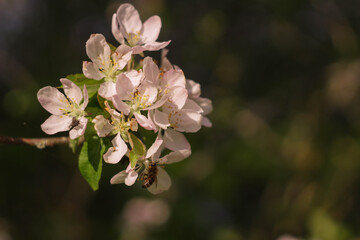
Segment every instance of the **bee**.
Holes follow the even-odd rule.
[[[149,188],[153,183],[157,181],[157,172],[158,174],[157,163],[155,162],[151,162],[149,166],[145,169],[141,176],[141,180],[143,180],[142,188]]]
[[[71,124],[70,123],[70,128],[73,128],[79,125],[80,123],[80,121],[75,118],[73,118]]]

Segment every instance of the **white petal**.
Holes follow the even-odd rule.
[[[184,74],[182,70],[180,70],[172,69],[164,73],[163,77],[164,83],[168,85],[169,88],[177,86],[184,88],[185,88],[186,84],[186,80]]]
[[[195,82],[195,81],[188,79],[186,81],[186,89],[188,90],[189,96],[189,97],[194,98],[196,98],[200,96],[201,95],[201,91],[200,84]]]
[[[162,49],[161,56],[161,68],[165,70],[163,71],[167,71],[173,69],[173,67],[171,63],[170,62],[167,57],[166,57],[169,51],[168,49]]]
[[[79,122],[76,126],[71,129],[69,133],[70,139],[75,139],[83,135],[85,132],[88,120],[86,117],[83,117],[78,120]]]
[[[62,116],[51,115],[41,126],[41,129],[46,133],[50,135],[54,134],[58,132],[68,131],[71,127],[72,120],[73,118],[71,117],[62,115]]]
[[[49,112],[52,114],[57,115],[61,115],[65,113],[62,109],[66,110],[71,111],[69,103],[67,99],[58,89],[53,87],[48,86],[43,88],[42,88],[38,91],[37,96],[38,99],[43,108],[44,108]]]
[[[117,20],[116,14],[117,13],[113,14],[112,19],[112,33],[114,37],[119,43],[123,44],[124,42],[124,38],[120,31],[120,27]]]
[[[110,60],[111,50],[105,39],[105,37],[101,34],[92,34],[89,39],[86,43],[86,51],[88,56],[92,61],[94,63],[99,67],[102,67],[106,69],[109,67]]]
[[[129,186],[133,185],[138,177],[138,173],[136,171],[132,170],[128,173],[128,174],[126,178],[125,179],[125,183],[128,187]]]
[[[180,111],[182,115],[177,115],[177,117],[171,117],[170,120],[171,123],[178,123],[173,127],[177,130],[181,132],[196,132],[200,130],[203,116],[200,113],[187,111]]]
[[[98,115],[91,121],[94,123],[94,127],[96,131],[98,136],[100,137],[104,137],[108,135],[113,129],[113,127],[110,123],[109,120],[105,119],[103,115]]]
[[[112,57],[114,61],[116,64],[116,69],[121,70],[125,67],[131,58],[132,54],[132,49],[128,46],[124,44],[122,45],[120,45],[113,54]]]
[[[144,72],[146,79],[156,85],[157,84],[160,71],[158,67],[151,57],[146,57],[143,62],[143,66]]]
[[[133,70],[129,70],[131,71],[128,71],[124,73],[130,80],[133,86],[136,87],[140,85],[141,81],[142,81],[144,76],[143,77],[143,73],[140,69],[139,71]]]
[[[196,103],[203,109],[203,115],[206,115],[213,111],[212,101],[210,99],[206,98],[205,98],[200,97],[195,99]]]
[[[185,149],[190,150],[191,148],[190,144],[189,143],[183,134],[172,129],[167,129],[164,134],[164,146],[169,149],[173,151],[181,150]]]
[[[147,190],[153,194],[158,194],[169,189],[171,185],[171,180],[169,176],[166,171],[162,168],[161,167],[157,167],[158,174],[157,175],[157,181],[152,184]]]
[[[168,129],[166,128],[170,126],[169,119],[169,115],[166,113],[159,111],[156,109],[154,110],[153,119],[154,123],[163,129]]]
[[[170,39],[169,41],[159,42],[153,42],[147,43],[143,46],[135,46],[131,49],[133,50],[133,54],[139,54],[143,52],[144,51],[157,51],[168,46],[171,41]]]
[[[161,21],[160,17],[155,15],[146,20],[143,24],[142,28],[142,35],[144,39],[143,38],[142,43],[145,43],[152,42],[156,41],[159,35],[161,27]]]
[[[127,38],[129,32],[130,33],[136,33],[141,31],[142,25],[138,11],[135,9],[133,5],[126,3],[127,4],[122,4],[118,9],[116,14],[118,22],[120,26],[120,30],[121,30],[123,36]]]
[[[188,93],[186,89],[182,87],[177,86],[172,88],[171,89],[171,94],[169,99],[178,109],[182,109],[184,105],[185,104],[188,97]]]
[[[203,113],[203,109],[194,101],[190,99],[187,99],[186,103],[185,104],[182,108],[183,111],[190,111],[199,113]]]
[[[127,146],[120,136],[120,134],[117,134],[115,138],[112,141],[113,147],[110,147],[103,157],[105,162],[109,163],[114,164],[118,163],[120,161],[127,151]]]
[[[117,184],[124,183],[125,181],[125,179],[127,176],[128,175],[125,170],[122,171],[112,177],[110,181],[111,184]]]
[[[88,104],[88,93],[86,85],[84,85],[83,88],[83,98],[84,100],[82,105],[82,109],[84,110]]]
[[[82,94],[81,89],[71,81],[65,78],[64,78],[60,79],[60,80],[63,85],[63,88],[66,95],[70,100],[78,104],[79,104],[83,97]]]
[[[121,112],[125,114],[126,115],[128,115],[130,113],[130,109],[129,105],[128,105],[119,98],[118,95],[114,95],[112,98],[112,101],[116,109]]]
[[[99,71],[99,69],[97,65],[91,62],[85,61],[83,61],[83,72],[86,77],[90,79],[99,80],[106,76],[105,75]]]
[[[149,158],[155,154],[159,149],[163,142],[163,138],[162,140],[161,136],[158,136],[155,141],[149,149],[148,149],[145,157],[146,159]]]
[[[116,86],[116,94],[119,99],[124,100],[131,100],[133,96],[133,92],[135,91],[135,87],[130,79],[124,74],[120,74],[117,79]]]
[[[191,155],[191,150],[187,149],[183,149],[185,150],[180,150],[172,152],[168,154],[161,158],[161,159],[159,162],[159,164],[170,164],[175,163],[181,161],[185,159]]]
[[[112,98],[116,93],[116,84],[113,82],[105,82],[101,84],[99,90],[98,89],[98,94],[102,97],[108,100],[111,100]]]
[[[169,96],[170,95],[165,94],[167,95],[163,95],[160,100],[156,101],[154,104],[149,107],[143,110],[152,110],[160,107],[168,100]]]
[[[144,128],[148,130],[156,130],[156,126],[154,124],[151,120],[151,119],[144,116],[140,114],[136,113],[134,113],[134,115],[138,123],[139,124]]]
[[[139,96],[140,94],[141,98],[141,102],[147,106],[151,106],[155,101],[157,98],[158,91],[156,87],[150,82],[146,82],[148,81],[144,82],[138,87]]]
[[[204,117],[203,116],[202,123],[201,124],[206,127],[210,127],[208,128],[212,127],[212,122],[208,119],[210,118]]]

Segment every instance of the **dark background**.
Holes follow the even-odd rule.
[[[355,239],[360,236],[360,177],[360,58],[360,1],[310,0],[250,0],[196,1],[136,0],[131,2],[139,11],[143,21],[156,14],[161,17],[163,25],[159,41],[171,40],[169,59],[184,70],[186,77],[202,83],[202,95],[213,100],[214,110],[210,117],[214,127],[187,136],[192,146],[193,154],[190,158],[166,168],[174,183],[168,192],[155,196],[141,189],[140,184],[130,187],[123,185],[110,185],[109,178],[125,167],[120,164],[116,165],[105,164],[99,191],[93,192],[79,173],[76,156],[65,145],[41,150],[27,146],[0,145],[0,239],[200,239],[223,240],[255,239],[291,239],[290,235],[304,239]],[[37,103],[36,94],[40,88],[49,85],[58,87],[60,78],[82,71],[82,60],[88,60],[84,45],[91,33],[102,33],[110,43],[117,44],[111,33],[111,16],[123,1],[47,0],[0,0],[0,134],[16,137],[45,137],[39,126],[50,115]]]

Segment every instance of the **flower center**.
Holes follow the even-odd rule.
[[[136,46],[139,41],[141,38],[141,34],[138,30],[136,33],[128,33],[128,37],[127,40],[129,44],[131,47]]]
[[[69,99],[69,97],[66,101],[66,108],[60,110],[64,112],[63,115],[72,117],[79,118],[85,115],[85,111],[76,103],[74,99]]]

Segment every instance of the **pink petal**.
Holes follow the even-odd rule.
[[[102,79],[105,75],[100,72],[98,66],[91,62],[83,61],[83,72],[86,77],[90,79],[98,80]]]
[[[128,175],[125,170],[122,171],[112,177],[110,181],[111,184],[117,184],[124,183],[125,181],[125,179],[127,176]]]
[[[129,114],[131,109],[130,109],[129,105],[128,105],[119,98],[118,95],[114,95],[112,98],[112,101],[116,109],[121,112],[125,114],[126,115],[128,115]]]
[[[111,100],[112,98],[116,93],[116,84],[113,82],[108,81],[110,82],[105,82],[100,85],[98,92],[99,95],[104,98],[108,100]]]
[[[113,58],[115,63],[117,63],[117,69],[122,70],[127,64],[131,58],[132,54],[132,49],[128,46],[124,44],[122,45],[120,45],[113,54],[112,57]]]
[[[54,134],[58,132],[68,131],[71,127],[73,117],[72,119],[72,117],[62,115],[62,116],[51,115],[41,126],[41,129],[46,133],[50,135]]]
[[[168,100],[169,96],[170,95],[163,95],[160,100],[159,100],[149,107],[143,110],[152,110],[160,107]]]
[[[196,132],[200,130],[203,116],[200,113],[188,111],[180,111],[182,115],[178,114],[175,115],[170,118],[170,124],[177,123],[174,127],[177,131],[184,132]]]
[[[188,90],[189,96],[189,97],[193,98],[197,98],[201,95],[201,91],[200,84],[195,82],[195,81],[188,79],[186,81],[186,89]]]
[[[133,171],[130,171],[125,179],[125,184],[128,186],[130,186],[134,184],[138,177],[138,173],[136,171],[132,170]]]
[[[101,34],[92,34],[89,39],[86,43],[86,51],[88,56],[92,61],[94,63],[98,66],[105,66],[109,64],[107,64],[110,60],[111,50],[105,39],[105,37]]]
[[[124,42],[124,38],[120,31],[120,27],[118,22],[117,19],[116,14],[113,14],[112,19],[112,33],[114,37],[119,43],[123,44]]]
[[[166,171],[162,168],[158,167],[157,169],[158,173],[157,177],[157,181],[152,184],[147,190],[153,194],[158,194],[169,189],[171,185],[171,180],[169,176]]]
[[[148,130],[155,130],[156,128],[156,127],[152,121],[148,118],[140,114],[136,113],[134,113],[134,115],[138,123],[144,128]]]
[[[146,79],[146,80],[151,82],[156,85],[158,81],[160,72],[158,67],[151,57],[146,57],[143,62],[143,68]]]
[[[71,129],[69,133],[70,139],[75,139],[83,135],[85,132],[88,120],[86,117],[83,117],[78,120],[79,121],[78,125],[77,125]]]
[[[169,89],[170,88],[177,86],[184,88],[185,88],[186,84],[186,80],[184,74],[182,70],[180,70],[172,69],[164,73],[163,77],[165,85],[166,83]]]
[[[98,136],[100,137],[104,137],[108,135],[113,129],[113,127],[110,123],[109,120],[105,119],[104,116],[100,115],[98,115],[91,121],[94,123],[94,127],[96,131]]]
[[[138,11],[135,9],[133,5],[126,3],[127,4],[122,4],[118,9],[116,14],[118,22],[120,26],[120,30],[123,36],[126,38],[128,37],[128,33],[136,33],[141,31],[142,25]]]
[[[173,151],[182,150],[190,150],[191,148],[190,144],[189,143],[183,134],[172,129],[167,129],[164,134],[164,146],[169,149]]]
[[[62,109],[66,110],[71,111],[68,100],[66,98],[58,89],[53,87],[48,86],[39,90],[37,94],[37,97],[42,107],[52,114],[57,115],[61,115],[65,113]]]
[[[115,138],[112,141],[113,147],[110,147],[103,157],[105,162],[109,163],[114,164],[118,163],[120,161],[127,151],[127,146],[120,136],[120,134],[117,134]]]
[[[185,159],[191,155],[191,150],[187,149],[182,149],[184,150],[180,150],[172,152],[168,154],[161,158],[162,159],[158,162],[161,164],[170,164],[175,163],[181,161]]]
[[[147,43],[143,46],[135,46],[132,48],[133,52],[133,54],[139,54],[143,52],[144,51],[157,51],[167,46],[171,41],[170,39],[169,41],[159,42],[155,42]]]
[[[117,79],[116,86],[116,95],[119,99],[124,100],[131,100],[133,96],[133,92],[135,91],[135,88],[133,84],[129,78],[124,74],[120,74]]]
[[[157,98],[158,91],[156,87],[150,82],[144,82],[138,87],[139,95],[142,97],[141,101],[148,106],[151,106],[152,104]]]
[[[203,114],[206,115],[213,111],[212,101],[210,99],[206,98],[198,97],[200,98],[195,99],[195,100],[197,103],[203,110]]]
[[[65,78],[61,78],[60,80],[63,85],[63,88],[66,95],[70,100],[78,104],[79,104],[83,97],[82,94],[81,89],[71,81]]]
[[[167,71],[173,69],[173,67],[171,63],[170,62],[167,57],[166,57],[169,51],[168,49],[162,49],[161,56],[161,68],[165,70],[163,71]]]
[[[163,129],[168,129],[166,128],[170,126],[169,119],[169,115],[166,113],[159,111],[156,109],[154,110],[153,119],[154,123]]]
[[[204,117],[203,116],[202,123],[201,124],[206,127],[210,127],[208,128],[212,127],[212,122],[208,119],[210,118]]]
[[[89,101],[88,96],[88,92],[85,84],[83,87],[83,96],[84,100],[82,105],[82,109],[84,110],[88,104],[88,99]]]
[[[140,85],[141,81],[142,81],[144,76],[143,77],[143,73],[140,69],[139,71],[133,70],[129,70],[131,71],[128,71],[124,73],[130,80],[133,86],[136,87]]]
[[[199,113],[203,113],[203,109],[194,101],[190,99],[187,99],[186,103],[185,104],[182,108],[183,111],[190,111]]]
[[[188,93],[186,89],[182,87],[176,86],[178,87],[175,87],[171,88],[171,94],[169,99],[178,109],[182,109],[187,100],[188,96]]]
[[[155,42],[157,39],[159,35],[161,27],[161,20],[159,16],[152,16],[143,23],[142,30],[142,35],[144,38],[142,41],[142,43]]]
[[[155,154],[159,149],[163,142],[163,138],[162,140],[161,136],[158,136],[155,141],[149,149],[148,149],[145,157],[146,159],[149,158]]]

